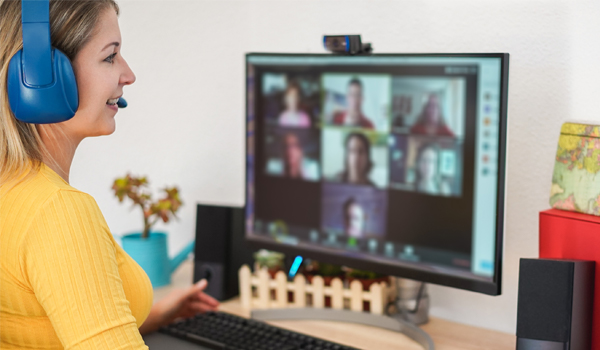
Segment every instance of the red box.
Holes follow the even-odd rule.
[[[596,261],[595,278],[595,290],[592,332],[592,350],[600,350],[600,269],[598,264],[600,261],[600,217],[584,214],[553,209],[540,212],[539,241],[539,258],[553,258],[587,260]]]

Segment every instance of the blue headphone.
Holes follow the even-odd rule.
[[[49,0],[22,0],[22,20],[23,48],[12,57],[9,63],[7,80],[9,103],[12,111],[17,119],[24,122],[38,124],[59,123],[70,119],[74,116],[79,106],[77,85],[74,72],[69,58],[61,51],[51,46],[49,11]],[[127,105],[124,99],[120,99],[118,105],[121,109]]]

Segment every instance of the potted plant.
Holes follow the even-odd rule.
[[[170,276],[175,269],[194,249],[194,241],[186,247],[171,261],[168,256],[168,246],[166,233],[152,231],[152,227],[160,220],[167,224],[175,215],[182,204],[177,187],[163,188],[163,197],[153,201],[148,189],[149,182],[146,177],[135,177],[128,174],[124,177],[118,178],[113,183],[112,189],[119,202],[123,202],[127,198],[133,202],[134,206],[141,209],[143,221],[143,227],[141,231],[128,234],[122,237],[122,247],[145,271],[151,280],[153,287],[157,287],[170,284]]]
[[[256,266],[259,269],[265,267],[270,275],[271,279],[275,279],[275,275],[276,275],[278,271],[284,271],[284,265],[285,255],[277,252],[262,249],[254,253],[254,258]],[[287,296],[289,302],[293,302],[293,293],[290,291],[288,291]],[[276,293],[273,288],[270,292],[270,296],[273,301],[276,297]]]
[[[346,276],[349,284],[353,282],[351,281],[358,280],[361,282],[364,291],[368,291],[371,285],[375,283],[385,282],[390,285],[389,276],[369,271],[348,268],[346,271]]]
[[[341,266],[332,264],[319,262],[315,261],[311,261],[306,264],[305,271],[305,276],[310,284],[314,276],[318,275],[323,277],[325,286],[330,286],[331,282],[335,277],[340,278],[343,282],[344,273]]]
[[[284,254],[272,251],[262,249],[254,253],[254,258],[255,262],[259,268],[266,267],[272,279],[274,279],[277,272],[283,269],[285,255]]]

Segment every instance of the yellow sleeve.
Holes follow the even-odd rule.
[[[37,299],[46,312],[55,331],[65,349],[148,349],[137,328],[136,321],[130,310],[119,274],[115,248],[110,237],[111,233],[94,199],[88,195],[77,191],[60,190],[46,203],[36,215],[31,227],[26,234],[22,247],[24,273],[30,284]]]

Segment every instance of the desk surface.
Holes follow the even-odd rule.
[[[273,325],[317,337],[363,349],[386,350],[398,349],[415,350],[423,350],[419,345],[400,333],[363,325],[326,321],[307,321],[273,321],[267,322]],[[434,341],[437,350],[514,350],[516,343],[515,335],[469,326],[436,318],[431,318],[430,322],[421,328],[430,334]],[[173,273],[171,286],[154,289],[154,301],[158,300],[175,288],[184,288],[191,285],[193,273],[193,264],[192,260],[187,260]],[[222,303],[219,310],[249,318],[250,310],[243,309],[238,299],[234,299]]]

